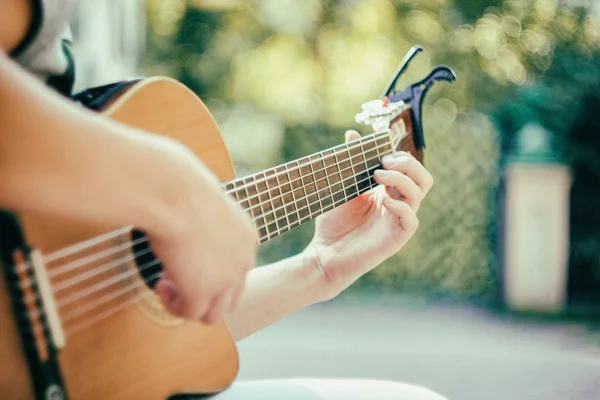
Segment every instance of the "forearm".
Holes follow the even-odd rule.
[[[177,201],[171,189],[177,176],[177,165],[170,165],[165,156],[165,148],[174,145],[157,137],[129,128],[70,103],[41,84],[4,55],[0,54],[0,207],[18,211],[27,211],[63,217],[100,221],[110,224],[136,224],[139,228],[160,229],[150,224],[169,219],[168,211]]]
[[[238,341],[294,312],[321,301],[322,297],[318,280],[318,275],[310,265],[310,259],[303,254],[300,254],[269,265],[256,268],[249,272],[245,291],[236,309],[226,317],[226,322],[235,341]]]

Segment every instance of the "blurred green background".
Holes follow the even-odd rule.
[[[201,96],[219,123],[239,175],[245,175],[341,143],[345,129],[357,129],[366,135],[370,129],[353,123],[362,103],[378,97],[407,51],[417,43],[424,47],[398,84],[399,89],[424,77],[436,63],[451,65],[458,77],[457,82],[437,84],[428,94],[423,109],[427,165],[437,183],[420,210],[421,228],[412,241],[397,255],[358,281],[348,293],[367,290],[379,293],[398,292],[475,299],[493,298],[497,294],[498,266],[495,248],[497,199],[502,159],[511,146],[511,133],[528,120],[539,120],[563,139],[564,149],[574,149],[588,139],[571,137],[572,125],[587,104],[580,99],[598,80],[600,29],[593,3],[575,2],[505,0],[147,0],[148,34],[142,69],[145,75],[168,75],[183,82]],[[581,280],[593,284],[600,254],[599,230],[580,228],[572,233],[571,268],[580,272]],[[260,251],[260,263],[271,262],[298,252],[307,244],[312,234],[313,224],[309,223],[264,245]],[[578,198],[600,199],[587,194],[599,191],[593,172]],[[581,151],[567,152],[575,164]]]

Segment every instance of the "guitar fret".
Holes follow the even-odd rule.
[[[375,142],[375,149],[377,153],[378,160],[381,160],[381,154],[379,150],[379,140],[378,138]]]
[[[288,230],[291,223],[288,214],[288,209],[287,207],[289,203],[288,198],[289,196],[285,189],[285,185],[289,186],[285,180],[285,178],[282,173],[282,172],[286,171],[282,167],[278,167],[273,170],[274,177],[274,181],[277,191],[275,198],[275,202],[277,218],[277,222],[279,227],[280,232],[284,232]]]
[[[358,190],[356,179],[350,153],[346,146],[344,151],[339,154],[342,159],[340,164],[342,172],[344,177],[342,181],[343,182],[344,192],[347,201],[354,198]],[[350,182],[347,185],[346,181],[354,181],[354,183]]]
[[[368,169],[362,168],[362,164],[366,165],[364,154],[362,150],[362,143],[359,147],[355,147],[350,151],[352,164],[357,166],[358,173],[354,169],[357,183],[357,194],[360,194],[364,192],[365,186],[369,183],[365,180],[369,176]]]
[[[300,167],[300,163],[297,161],[293,161],[294,166],[288,171],[291,177],[290,181],[295,183],[295,186],[293,188],[293,196],[296,200],[296,207],[298,211],[299,219],[299,223],[301,224],[310,219],[310,215],[304,215],[306,212],[305,208],[307,205],[307,196],[303,181],[301,176]]]
[[[254,174],[249,178],[250,184],[247,188],[247,190],[252,199],[251,200],[252,209],[256,211],[260,217],[262,224],[261,228],[263,228],[265,232],[260,238],[264,240],[268,240],[270,232],[269,231],[267,216],[264,209],[263,200],[260,192],[258,188],[257,183],[258,178]]]
[[[277,182],[276,177],[273,176],[275,172],[273,169],[271,169],[264,172],[266,189],[266,193],[269,199],[269,203],[271,208],[269,212],[271,213],[273,218],[275,222],[275,227],[277,235],[281,235],[281,227],[288,225],[284,222],[280,224],[280,218],[284,218],[284,213],[280,206],[282,204],[281,193]]]
[[[315,173],[313,167],[313,163],[311,159],[309,157],[309,161],[308,163],[311,173],[313,181],[315,185],[315,191],[318,202],[318,204],[321,210],[324,208],[320,196],[319,197],[320,190],[317,183],[318,181],[315,175]],[[316,214],[320,211],[317,208],[315,215]]]
[[[268,240],[276,236],[277,236],[277,226],[275,216],[273,212],[272,202],[270,196],[268,192],[268,187],[266,181],[266,176],[264,172],[263,172],[256,175],[257,181],[256,185],[260,202],[260,206],[267,228]]]
[[[249,203],[245,196],[243,196],[242,192],[241,194],[239,189],[234,190],[236,186],[240,186],[244,184],[242,183],[244,182],[238,181],[230,183],[228,190],[233,190],[235,191],[233,193],[237,203],[246,211],[250,211],[250,208]]]
[[[331,186],[328,175],[325,152],[323,152],[314,156],[315,159],[312,163],[316,172],[314,174],[320,202],[321,208],[321,213],[328,211],[333,208],[333,201],[332,197]]]
[[[352,198],[359,194],[360,190],[358,184],[358,182],[356,172],[354,168],[354,164],[352,158],[351,152],[347,144],[346,146],[346,151],[348,155],[348,160],[349,160],[352,172],[352,176],[354,180],[354,184],[356,188],[356,193],[352,193],[347,197]]]
[[[330,179],[330,175],[327,164],[326,160],[334,160],[330,157],[332,153],[333,155],[333,150],[328,150],[323,152],[322,160],[323,168],[323,173],[325,177],[326,183],[326,187],[329,193],[326,197],[328,203],[326,207],[323,211],[326,212],[334,208],[335,208],[335,202],[334,195],[335,191],[332,184]],[[335,176],[335,170],[333,174]]]
[[[293,182],[289,171],[288,164],[284,165],[286,175],[288,180],[289,183],[290,181],[290,191],[293,202],[293,207],[295,211],[295,214],[296,218],[294,222],[294,213],[288,213],[289,215],[289,219],[290,217],[293,222],[291,223],[296,223],[296,221],[298,225],[293,225],[295,226],[290,227],[290,229],[296,226],[300,225],[301,217],[299,212],[298,201],[295,196],[295,191],[293,186],[292,183]]]
[[[337,152],[334,152],[334,156],[336,164],[338,165],[337,172],[339,176],[342,189],[342,193],[344,197],[344,201],[347,201],[348,199],[344,186],[344,179],[341,172],[342,171],[341,164],[338,158]]]
[[[304,193],[304,197],[306,201],[307,205],[306,207],[309,215],[307,220],[313,219],[311,206],[312,202],[309,196],[310,192],[311,194],[310,189],[305,182],[305,179],[306,175],[302,169],[305,167],[301,166],[299,168],[300,174],[300,178],[302,185],[302,189]],[[305,221],[300,220],[303,222]]]
[[[224,192],[229,192],[233,190],[235,187],[235,181],[231,181],[227,183],[226,183],[224,187],[222,188],[226,191]]]
[[[367,163],[366,153],[364,147],[363,140],[361,140],[360,145],[361,153],[364,165],[367,172],[368,172],[370,168],[369,167]]]
[[[370,151],[365,151],[364,144],[365,143],[361,143],[361,145],[362,153],[368,179],[368,185],[366,191],[370,190],[373,186],[374,178],[373,174],[376,166],[379,165],[378,160],[374,159],[371,157],[367,157],[368,152]],[[373,168],[369,165],[372,164]]]
[[[390,138],[387,134],[377,134],[334,147],[247,177],[226,182],[223,187],[252,218],[261,242],[270,240],[348,201],[375,186],[372,172],[381,166],[381,157],[391,151]]]
[[[382,153],[384,154],[388,154],[393,153],[393,150],[392,145],[388,137],[383,137],[379,139],[377,139],[377,144],[378,150],[381,146],[382,148]],[[382,141],[383,143],[379,142]]]
[[[259,203],[259,199],[254,195],[256,192],[256,188],[253,184],[253,177],[248,177],[247,179],[236,181],[236,187],[241,187],[241,191],[243,191],[245,200],[242,204],[242,207],[249,211],[258,232],[259,238],[264,237],[267,233],[264,217],[257,206]]]

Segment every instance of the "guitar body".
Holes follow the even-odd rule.
[[[238,361],[235,345],[224,324],[208,325],[174,319],[163,309],[158,299],[141,278],[130,247],[90,264],[89,270],[112,261],[117,266],[85,281],[87,286],[133,271],[127,284],[142,282],[133,293],[129,291],[107,303],[102,303],[94,312],[104,309],[108,312],[118,306],[122,307],[119,311],[87,327],[83,326],[70,336],[68,328],[85,319],[83,315],[75,315],[70,321],[63,321],[67,333],[65,346],[57,353],[58,366],[69,398],[91,400],[164,399],[176,393],[213,393],[225,389],[237,375]],[[93,103],[98,112],[107,117],[134,127],[173,138],[187,146],[223,181],[235,178],[230,158],[214,120],[200,99],[183,85],[171,79],[158,77],[121,84]],[[34,398],[33,386],[7,292],[0,289],[0,398],[5,400]],[[19,217],[28,244],[46,254],[120,228],[113,226],[99,226],[26,214]],[[117,284],[78,300],[76,293],[84,286],[70,285],[59,292],[61,299],[72,299],[63,312],[68,316],[83,305],[91,305],[123,283]],[[121,245],[129,238],[115,237],[94,247],[94,253]],[[50,273],[70,260],[62,259],[55,266],[51,263],[45,267]],[[131,302],[132,296],[139,296],[146,291],[143,301]],[[0,288],[5,288],[5,275],[0,273]],[[60,277],[62,283],[69,278],[68,273]],[[58,316],[64,318],[62,307]],[[95,184],[91,176],[89,185]],[[130,261],[122,262],[128,256]]]

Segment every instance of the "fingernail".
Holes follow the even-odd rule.
[[[374,174],[376,178],[384,178],[388,176],[389,174],[389,172],[384,170],[379,169],[375,171]]]
[[[392,155],[387,155],[382,158],[382,163],[383,165],[388,167],[393,166],[396,162],[396,158]]]

